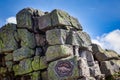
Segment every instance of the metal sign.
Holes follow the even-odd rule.
[[[58,75],[58,76],[63,77],[67,76],[71,76],[73,71],[73,66],[71,62],[66,60],[61,60],[63,61],[58,61],[55,67],[55,70]]]

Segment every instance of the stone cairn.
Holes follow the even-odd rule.
[[[30,8],[26,8],[18,12],[16,16],[17,20],[17,24],[7,24],[1,28],[0,29],[0,80],[105,80],[105,76],[106,78],[112,78],[107,80],[119,80],[120,80],[119,75],[120,77],[120,58],[118,54],[114,51],[110,50],[103,50],[99,45],[91,43],[91,39],[87,33],[82,31],[83,30],[81,25],[80,24],[77,19],[71,16],[67,13],[61,10],[56,9],[49,13],[47,12],[42,12],[42,11]]]

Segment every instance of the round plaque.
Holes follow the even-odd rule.
[[[60,77],[71,76],[72,75],[73,67],[72,63],[71,62],[66,60],[61,60],[63,61],[58,61],[55,67],[55,70],[59,77],[60,75]]]

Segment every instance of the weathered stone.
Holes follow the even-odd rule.
[[[50,13],[51,15],[52,22],[52,26],[64,26],[64,27],[68,26],[72,26],[73,28],[82,30],[82,27],[78,21],[78,20],[69,15],[67,12],[60,10],[56,9],[54,10]]]
[[[34,12],[33,17],[39,17],[44,15],[45,13],[43,11],[36,9],[34,9]]]
[[[5,56],[5,61],[9,61],[13,60],[13,53],[10,53]]]
[[[111,50],[103,50],[100,46],[96,44],[92,44],[92,47],[93,53],[95,56],[95,58],[99,61],[104,61],[114,59],[120,59],[119,56],[115,51]]]
[[[99,52],[95,54],[95,58],[99,61],[103,61],[113,59],[120,59],[118,54],[114,51],[110,50],[105,50],[103,53]]]
[[[93,77],[84,77],[80,79],[77,80],[97,80]]]
[[[25,74],[21,76],[20,79],[21,80],[31,80],[31,77],[27,74]],[[18,78],[17,80],[19,80]]]
[[[15,75],[21,75],[29,73],[33,71],[32,67],[31,63],[32,65],[32,59],[30,57],[29,59],[25,59],[19,62],[21,63],[18,64],[13,66],[13,68]]]
[[[99,52],[103,53],[104,51],[101,47],[100,45],[95,44],[91,44],[93,52],[93,54],[97,54],[95,53]]]
[[[96,61],[95,61],[93,66],[92,66],[88,69],[90,69],[90,75],[94,77],[98,77],[99,76],[100,78],[100,75],[102,79],[103,77],[103,75],[101,73],[98,62]]]
[[[42,80],[49,80],[48,77],[48,72],[46,71],[42,72],[41,73]]]
[[[77,57],[70,57],[62,59],[61,59],[50,63],[48,69],[48,79],[51,80],[70,80],[77,79],[79,77],[79,73],[78,64]]]
[[[109,50],[103,50],[99,45],[93,44],[91,42],[90,37],[86,32],[82,32],[82,27],[76,18],[75,18],[71,16],[67,13],[61,10],[54,10],[50,13],[46,12],[44,13],[38,10],[30,8],[26,8],[22,10],[16,15],[17,17],[17,26],[14,24],[8,24],[1,28],[0,29],[0,80],[104,80],[104,73],[106,77],[110,77],[111,79],[115,80],[114,79],[118,80],[120,75],[120,55],[118,55],[115,51]],[[99,69],[99,65],[100,67],[102,69]],[[114,77],[112,79],[110,76]],[[94,61],[94,59],[96,60],[98,61]]]
[[[89,66],[93,66],[94,65],[93,62],[94,64],[94,59],[92,53],[89,51],[84,50],[80,50],[79,52],[79,56],[87,60],[87,62]]]
[[[33,17],[45,15],[44,14],[42,11],[33,9],[34,8],[24,8],[24,9],[17,13],[16,17],[17,21],[17,26],[22,28],[33,29],[33,25],[34,21],[33,23]]]
[[[7,68],[5,67],[0,67],[0,74],[2,75],[6,73],[7,72]]]
[[[40,67],[41,71],[42,69],[46,69],[48,67],[47,63],[46,58],[47,57],[44,56],[40,57]]]
[[[43,30],[48,29],[52,26],[51,21],[51,19],[50,14],[45,14],[47,15],[44,15],[40,17],[38,17],[38,25],[40,30]]]
[[[52,28],[52,29],[56,27],[59,28],[61,28],[68,29],[68,25],[70,30],[70,28],[82,30],[82,26],[80,24],[77,19],[71,16],[66,12],[61,10],[56,9],[52,11],[52,12],[42,16],[36,18],[36,21],[38,21],[38,25],[40,30],[45,30],[45,31]]]
[[[34,34],[29,32],[27,29],[18,29],[18,33],[21,44],[22,48],[23,47],[35,48],[36,45],[35,38]]]
[[[6,52],[10,52],[17,49],[18,47],[18,45],[15,39],[15,35],[14,35],[16,32],[16,25],[14,24],[8,24],[6,25],[1,28],[0,29],[0,53]]]
[[[38,71],[36,72],[30,73],[31,79],[32,80],[41,80],[40,75],[40,71]]]
[[[37,34],[35,34],[36,44],[38,46],[45,46],[46,40],[45,35]]]
[[[13,71],[13,62],[11,61],[7,61],[5,62],[6,64],[7,69],[9,72]]]
[[[32,66],[33,70],[36,70],[34,71],[39,70],[40,70],[40,56],[35,56],[32,62]]]
[[[61,44],[61,45],[66,43],[66,41],[67,31],[62,29],[51,29],[53,30],[48,30],[46,33],[46,38],[48,42],[50,45],[54,45]]]
[[[62,58],[67,57],[73,55],[73,47],[70,45],[56,45],[54,46],[49,46],[46,52],[46,57],[48,62],[51,61]]]
[[[32,24],[33,26],[32,21],[32,17],[34,10],[35,9],[30,8],[26,8],[17,13],[16,17],[17,21],[17,26],[20,27],[24,27],[30,29],[32,29]]]
[[[33,61],[32,62],[32,66],[33,70],[38,71],[36,70],[41,70],[47,68],[47,65],[46,58],[42,56],[43,57],[37,56],[35,56]]]
[[[112,60],[108,61],[102,61],[100,66],[101,70],[102,73],[105,74],[106,78],[108,76],[110,76],[118,72],[120,72],[120,60]]]
[[[23,48],[18,49],[13,52],[13,59],[14,61],[18,61],[23,59],[31,57],[33,54],[34,56],[34,51],[33,50],[26,47],[21,47]]]
[[[85,32],[79,31],[78,30],[76,35],[78,36],[79,39],[78,41],[79,43],[80,39],[81,39],[86,47],[89,47],[87,46],[91,45],[91,41],[90,36]]]
[[[87,33],[80,31],[76,32],[74,31],[70,31],[68,36],[67,39],[67,44],[76,45],[82,47],[88,48],[89,45],[91,45],[91,41],[89,35]]]
[[[40,48],[36,48],[36,50],[35,55],[38,56],[43,56],[42,52],[43,52],[41,48],[39,47]]]
[[[77,18],[75,18],[71,16],[70,15],[70,20],[72,27],[76,28],[74,29],[82,30],[82,27]]]
[[[78,62],[79,66],[79,70],[80,68],[79,72],[81,77],[90,77],[89,66],[88,68],[87,60],[83,58],[79,58],[79,64]]]

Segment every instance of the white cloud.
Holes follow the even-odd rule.
[[[16,21],[16,17],[8,17],[10,18],[6,19],[6,23],[12,23],[16,24],[17,22]]]
[[[115,30],[109,33],[105,34],[104,34],[101,36],[96,37],[96,39],[92,39],[92,42],[97,44],[101,46],[102,48],[106,49],[110,49],[115,50],[119,55],[120,53],[120,29],[116,29],[118,30]]]

